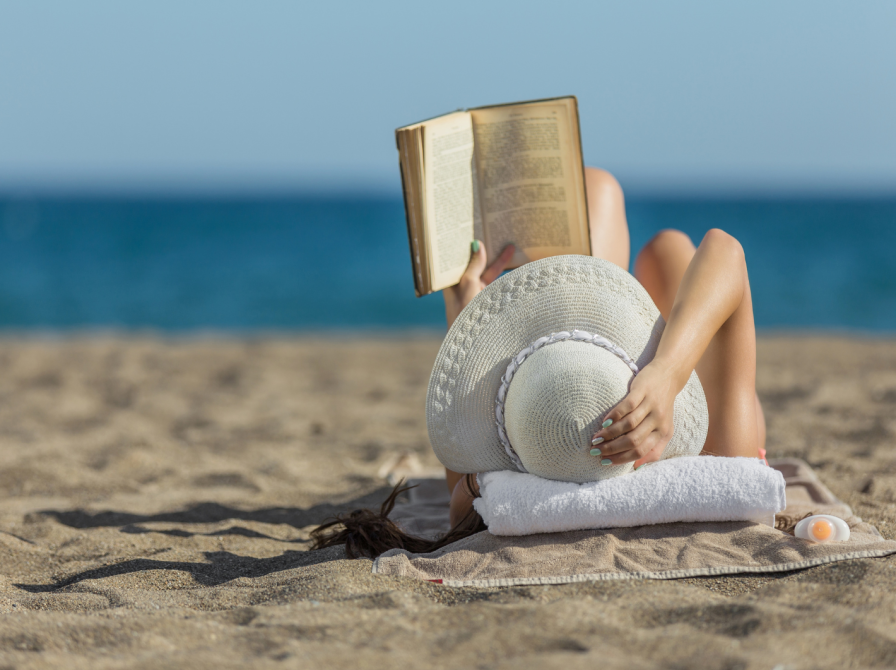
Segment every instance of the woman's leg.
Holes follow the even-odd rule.
[[[715,335],[696,368],[705,392],[710,415],[709,431],[704,449],[707,453],[726,455],[733,451],[743,453],[737,446],[752,443],[761,449],[765,446],[766,428],[762,408],[755,391],[756,361],[756,344],[750,288],[745,261],[741,267],[732,267],[731,271],[743,274],[744,292],[740,305]],[[653,299],[664,318],[668,320],[680,283],[696,250],[689,237],[680,231],[664,230],[657,234],[639,253],[635,262],[635,275]],[[712,231],[708,234],[725,234],[718,231]]]
[[[585,171],[586,191],[587,198],[592,256],[608,260],[628,271],[630,259],[630,240],[626,217],[623,192],[617,180],[607,171],[595,168],[587,167]]]

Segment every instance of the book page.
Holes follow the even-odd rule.
[[[489,261],[493,260],[507,244],[512,243],[518,248],[510,267],[516,267],[530,261],[559,254],[591,254],[584,189],[584,179],[574,98],[555,100],[472,110],[477,172],[477,188]]]
[[[472,161],[474,144],[471,116],[466,112],[458,112],[424,123],[424,175],[426,199],[425,214],[426,235],[429,250],[431,290],[436,291],[457,283],[468,265],[470,254],[470,247],[474,234]]]

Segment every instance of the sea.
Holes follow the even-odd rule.
[[[139,331],[179,334],[211,331],[229,333],[333,333],[445,331],[444,305],[439,294],[415,298],[402,200],[398,197],[344,194],[323,196],[207,197],[0,197],[0,332]],[[661,228],[680,228],[697,243],[708,229],[719,226],[739,239],[746,251],[757,327],[762,330],[834,331],[874,335],[896,335],[896,200],[640,198],[626,204],[634,253]]]

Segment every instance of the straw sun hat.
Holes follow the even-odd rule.
[[[448,469],[465,474],[507,469],[528,472],[549,479],[576,482],[600,480],[629,472],[633,464],[601,466],[599,457],[590,456],[590,440],[612,408],[627,395],[633,376],[654,358],[665,323],[645,289],[628,273],[606,260],[569,254],[531,262],[497,279],[472,300],[454,322],[438,353],[429,384],[426,406],[429,435],[435,454]],[[706,438],[708,423],[707,400],[695,372],[674,402],[674,434],[663,453],[663,458],[699,454]]]

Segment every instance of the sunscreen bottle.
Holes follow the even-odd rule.
[[[821,543],[849,540],[850,530],[846,522],[835,516],[821,514],[811,516],[798,522],[794,530],[795,537]]]

